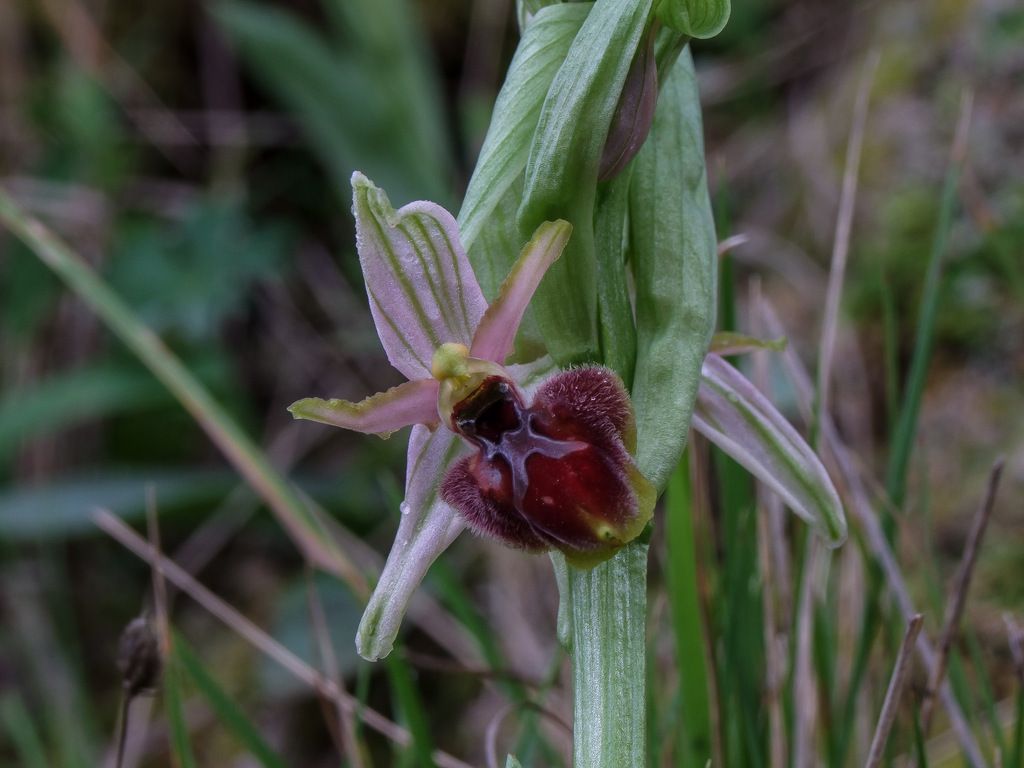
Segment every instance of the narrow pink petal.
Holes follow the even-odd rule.
[[[380,578],[364,612],[357,635],[356,644],[359,654],[370,661],[380,660],[389,654],[412,596],[434,561],[455,539],[465,527],[460,517],[437,497],[439,484],[450,466],[465,453],[466,449],[460,439],[448,430],[440,429],[431,431],[421,425],[412,430],[408,451],[405,500],[402,505],[402,516],[396,538]]]
[[[841,501],[826,470],[812,449],[758,389],[735,368],[718,356],[713,354],[706,357],[702,369],[702,378],[693,415],[693,426],[777,494],[799,516],[816,527],[829,545],[836,546],[846,538],[847,528]]]
[[[429,378],[432,354],[444,342],[458,342],[468,346],[486,308],[486,303],[461,243],[456,222],[450,213],[434,203],[414,202],[395,212],[384,192],[358,172],[352,175],[353,211],[356,221],[358,253],[377,331],[391,364],[409,379]]]
[[[560,220],[542,224],[522,251],[501,288],[498,296],[486,311],[473,339],[471,350],[472,356],[502,363],[512,350],[515,337],[526,309],[547,270],[561,254],[573,229],[568,222]]]
[[[378,434],[385,438],[398,429],[415,424],[435,425],[438,421],[437,404],[438,383],[432,379],[421,379],[416,381],[410,381],[367,398],[357,403],[337,399],[305,398],[291,405],[289,410],[295,418],[306,419],[365,433]]]

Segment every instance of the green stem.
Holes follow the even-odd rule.
[[[627,545],[608,561],[586,571],[569,567],[569,580],[572,617],[572,641],[574,696],[574,768],[642,768],[645,762],[645,693],[647,544],[638,540]]]

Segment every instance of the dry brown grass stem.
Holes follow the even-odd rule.
[[[410,744],[411,738],[409,731],[372,709],[363,706],[350,695],[340,690],[337,684],[291,652],[248,619],[189,575],[174,562],[164,557],[150,544],[109,510],[97,509],[90,515],[96,525],[130,551],[152,566],[168,580],[255,648],[320,694],[330,699],[347,712],[355,713],[369,727],[396,743],[405,746]],[[471,768],[468,764],[441,750],[436,750],[433,756],[439,768]]]
[[[882,762],[886,745],[899,708],[899,704],[908,675],[912,667],[913,650],[923,624],[923,614],[916,614],[910,619],[898,654],[864,768],[877,768]]]
[[[838,327],[838,320],[850,243],[858,184],[859,171],[871,90],[880,58],[877,51],[871,51],[865,64],[858,87],[853,115],[853,120],[847,147],[845,165],[835,231],[823,322],[820,341],[817,389],[819,414],[817,424],[821,419],[821,414],[828,413],[832,363]]]
[[[935,694],[946,674],[950,650],[966,604],[967,595],[980,548],[993,508],[1004,464],[1004,457],[998,457],[990,472],[984,497],[975,515],[954,581],[951,596],[947,605],[942,629],[937,645],[937,657],[935,665],[931,671],[921,710],[921,728],[924,735],[928,734],[934,709]]]

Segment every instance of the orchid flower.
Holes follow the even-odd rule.
[[[290,406],[293,416],[384,437],[410,424],[405,494],[398,534],[357,632],[357,650],[372,661],[388,655],[409,601],[432,563],[466,527],[510,545],[532,551],[559,549],[573,566],[591,567],[640,534],[652,516],[657,491],[638,470],[633,458],[636,442],[632,405],[620,379],[606,367],[587,366],[559,372],[547,356],[526,365],[505,365],[528,304],[550,265],[560,256],[572,229],[565,221],[543,223],[523,249],[494,302],[488,306],[468,260],[453,215],[432,202],[414,202],[395,212],[384,193],[358,172],[352,178],[358,254],[377,331],[390,363],[409,381],[357,403],[308,397]],[[708,355],[693,424],[759,478],[775,488],[797,513],[823,528],[829,541],[839,542],[844,534],[838,498],[817,458],[768,401],[719,356]]]

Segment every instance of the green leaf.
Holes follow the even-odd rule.
[[[222,472],[159,469],[138,470],[114,472],[56,480],[44,486],[14,489],[0,494],[0,539],[9,542],[39,541],[47,538],[75,536],[96,531],[89,515],[94,507],[102,506],[127,519],[140,518],[144,512],[147,485],[153,487],[163,515],[183,507],[214,503],[231,489],[236,482],[230,473]]]
[[[348,3],[332,2],[327,8],[346,34],[329,41],[289,12],[249,2],[225,2],[215,5],[213,14],[244,58],[280,100],[300,118],[315,150],[327,167],[343,200],[349,198],[348,180],[353,168],[360,167],[401,200],[424,198],[444,202],[449,195],[442,180],[449,178],[452,164],[439,111],[436,84],[405,0],[352,0]]]
[[[593,224],[598,171],[606,140],[626,77],[648,23],[652,0],[605,0],[596,3],[584,22],[551,85],[540,114],[524,177],[524,198],[518,212],[521,239],[527,238],[543,221],[565,219],[573,225],[573,236],[561,260],[552,269],[534,299],[534,312],[552,357],[561,365],[598,360],[596,262]]]
[[[205,668],[195,652],[187,645],[179,634],[175,632],[173,645],[176,661],[192,680],[196,687],[210,705],[220,720],[236,737],[261,766],[265,768],[284,768],[285,763],[264,740],[259,730],[238,707]]]
[[[540,12],[526,30],[518,46],[495,105],[490,126],[468,186],[458,220],[463,243],[470,253],[478,278],[488,299],[493,299],[522,246],[513,214],[522,197],[521,179],[528,160],[532,140],[549,87],[591,7],[590,2],[551,6]],[[500,229],[511,235],[505,247],[473,248],[480,235],[486,235],[494,228],[494,215],[508,217]]]
[[[658,488],[663,489],[685,446],[694,401],[700,381],[700,369],[714,329],[717,268],[716,237],[706,179],[701,120],[696,77],[689,52],[682,53],[665,81],[649,138],[633,163],[629,210],[633,265],[636,281],[637,359],[632,394],[637,416],[639,469]]]
[[[174,331],[192,340],[216,339],[223,320],[243,307],[247,297],[247,288],[256,280],[269,277],[277,272],[292,244],[292,233],[278,223],[258,223],[245,214],[238,201],[206,200],[192,206],[181,221],[174,224],[146,220],[127,227],[120,235],[107,271],[110,283],[139,313],[149,326],[158,332]]]
[[[7,691],[0,698],[0,723],[9,738],[9,743],[23,768],[45,768],[50,764],[36,728],[21,696],[16,691]]]
[[[668,26],[692,38],[704,39],[714,37],[725,27],[730,15],[730,0],[661,0],[657,8],[658,17]]]
[[[171,401],[167,392],[143,369],[124,366],[97,365],[62,374],[58,374],[24,388],[6,392],[0,400],[0,462],[9,457],[24,440],[87,420],[91,420]]]

